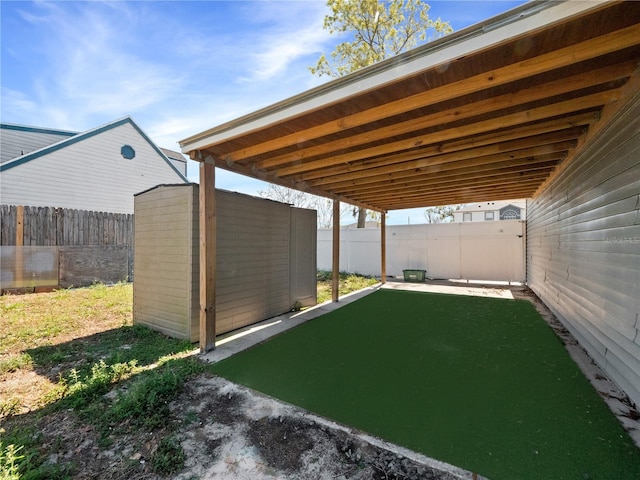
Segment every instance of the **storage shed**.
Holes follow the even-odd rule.
[[[306,307],[316,304],[316,212],[242,194],[217,190],[217,299],[216,310],[218,322],[217,335],[290,311],[296,302]],[[134,323],[144,324],[171,336],[195,342],[199,340],[199,187],[195,184],[159,186],[135,195]]]

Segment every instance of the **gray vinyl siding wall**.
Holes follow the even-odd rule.
[[[305,304],[315,304],[315,243],[316,219],[315,211],[302,210],[298,215],[311,218],[312,232],[307,238],[315,242],[301,246],[307,253],[299,255],[291,251],[292,208],[288,205],[245,195],[216,190],[217,249],[216,296],[216,333],[221,334],[287,312],[298,298],[291,291],[290,276],[301,277],[310,285],[302,286],[305,297],[299,301]],[[135,196],[136,239],[135,243],[134,322],[145,324],[178,338],[186,338],[194,342],[199,340],[199,205],[197,185],[159,186]],[[307,261],[305,267],[309,272],[313,265],[313,276],[289,272],[291,256],[304,257]],[[297,262],[303,266],[302,258]]]
[[[59,133],[40,131],[36,129],[4,127],[0,129],[0,143],[2,147],[0,154],[0,164],[15,158],[35,151],[71,137],[75,134],[61,132]]]
[[[624,113],[603,132],[592,146],[578,157],[548,185],[537,198],[528,203],[527,244],[527,278],[529,286],[555,313],[592,357],[629,396],[636,405],[640,404],[640,97],[638,95]]]

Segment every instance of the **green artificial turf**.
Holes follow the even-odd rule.
[[[552,331],[528,301],[382,290],[309,322],[217,364],[214,369],[221,376],[413,450],[494,479],[598,479],[640,479],[640,452],[580,371]]]

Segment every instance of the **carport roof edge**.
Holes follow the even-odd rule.
[[[483,36],[483,44],[495,43],[495,34],[499,39],[500,31],[492,35],[487,34],[555,5],[558,1],[544,0],[538,2],[532,1],[501,14],[448,35],[348,75],[337,78],[288,98],[186,138],[179,141],[182,153],[188,154],[192,151],[201,149],[219,140],[225,140],[268,125],[283,118],[290,118],[351,96],[355,89],[358,93],[375,88],[387,82],[389,77],[395,80],[399,77],[398,70],[402,70],[401,75],[405,76],[429,66],[436,66],[440,62],[446,62],[460,55],[469,54],[481,47],[477,44],[470,49],[458,52],[447,50],[462,43],[461,49],[471,40]],[[572,7],[569,16],[583,11],[585,6],[574,9],[585,2],[566,2]],[[419,64],[429,54],[437,55],[429,65]]]
[[[531,2],[506,13],[410,51],[180,141],[181,150],[196,160],[213,162],[218,167],[274,183],[380,211],[444,204],[531,197],[592,138],[638,88],[638,61],[640,57],[640,4],[631,2]]]

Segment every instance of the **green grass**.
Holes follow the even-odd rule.
[[[101,444],[105,446],[123,436],[139,435],[143,432],[162,431],[161,444],[151,462],[155,472],[167,474],[180,470],[185,462],[181,447],[174,439],[174,426],[168,423],[169,414],[168,405],[177,396],[188,379],[210,368],[190,355],[196,347],[187,341],[173,339],[144,327],[131,325],[131,301],[132,285],[123,284],[109,287],[103,285],[43,294],[0,297],[0,326],[4,332],[11,332],[0,337],[0,381],[12,376],[25,382],[34,377],[22,375],[30,371],[37,373],[37,385],[23,384],[21,392],[28,392],[29,399],[10,391],[0,402],[0,479],[30,479],[71,478],[83,469],[72,460],[52,465],[44,462],[51,452],[42,446],[41,427],[51,415],[61,410],[72,411],[81,424],[93,426],[101,435]],[[22,404],[27,404],[32,410],[29,414],[18,415]]]
[[[369,276],[356,273],[339,272],[339,297],[378,283],[377,279]],[[326,301],[331,300],[332,272],[321,270],[317,272],[317,285],[318,303],[322,303]]]
[[[493,479],[640,479],[640,452],[568,355],[563,346],[529,302],[511,300],[393,291],[379,291],[221,362],[213,367],[219,375],[435,458],[470,470]]]

